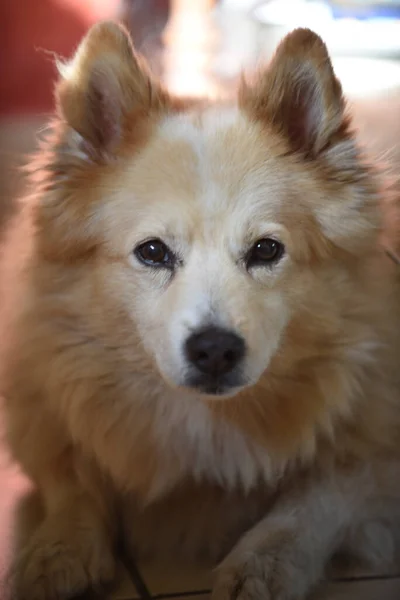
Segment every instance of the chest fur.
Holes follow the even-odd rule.
[[[149,497],[158,497],[180,479],[188,477],[199,483],[204,482],[217,485],[228,490],[241,489],[246,492],[251,490],[261,481],[270,482],[276,476],[277,470],[266,450],[229,422],[216,418],[207,405],[192,398],[175,398],[171,402],[167,402],[168,406],[163,402],[157,406],[152,424],[152,436],[158,457],[159,468],[155,471],[149,493]]]

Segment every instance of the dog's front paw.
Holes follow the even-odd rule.
[[[273,600],[268,579],[265,575],[263,566],[257,556],[253,555],[244,560],[241,564],[221,567],[218,572],[216,584],[213,589],[212,600]]]
[[[268,548],[260,549],[256,552],[250,551],[243,553],[234,550],[220,566],[217,571],[217,576],[211,600],[303,600],[310,588],[310,580],[309,575],[302,567],[302,562],[298,555],[289,544],[283,544],[273,544]]]
[[[11,584],[13,589],[12,596],[15,600],[68,600],[90,589],[96,589],[113,580],[115,570],[115,563],[110,549],[104,544],[98,544],[98,539],[88,540],[83,538],[80,545],[71,540],[46,537],[37,533],[19,556],[14,567]]]

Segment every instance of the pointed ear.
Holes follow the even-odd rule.
[[[256,83],[252,87],[243,82],[239,95],[239,104],[254,117],[269,123],[285,135],[294,151],[302,151],[308,155],[315,156],[328,146],[336,134],[344,129],[346,122],[344,115],[344,102],[341,86],[335,76],[326,46],[318,35],[307,29],[297,29],[285,37],[279,46],[268,68],[260,74]]]
[[[80,134],[91,153],[112,152],[122,139],[125,125],[135,126],[134,122],[139,116],[161,107],[167,103],[167,95],[157,83],[153,81],[143,60],[135,52],[128,34],[123,27],[111,22],[103,22],[92,27],[81,43],[74,57],[69,63],[59,65],[61,79],[57,86],[56,95],[59,112],[68,125]]]

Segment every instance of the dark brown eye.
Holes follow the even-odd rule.
[[[135,254],[141,262],[149,266],[172,268],[174,263],[174,255],[166,245],[161,240],[156,239],[150,240],[139,245],[135,250]]]
[[[276,262],[281,258],[284,252],[284,248],[283,244],[271,238],[265,238],[256,242],[248,254],[247,263],[248,268],[255,266],[266,266]]]

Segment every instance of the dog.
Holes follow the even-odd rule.
[[[69,63],[59,64],[60,78],[56,88],[57,110],[53,131],[32,167],[34,237],[8,355],[6,401],[8,441],[13,455],[36,486],[44,517],[16,557],[13,572],[15,598],[19,600],[63,600],[113,580],[118,547],[122,544],[128,556],[163,556],[215,565],[214,600],[302,600],[320,582],[332,557],[344,550],[370,562],[396,560],[400,486],[400,315],[398,266],[385,253],[382,203],[386,197],[384,177],[366,160],[356,141],[341,88],[323,41],[309,29],[297,29],[284,38],[271,61],[252,81],[242,79],[234,102],[173,98],[151,74],[121,26],[106,22],[93,26]]]

